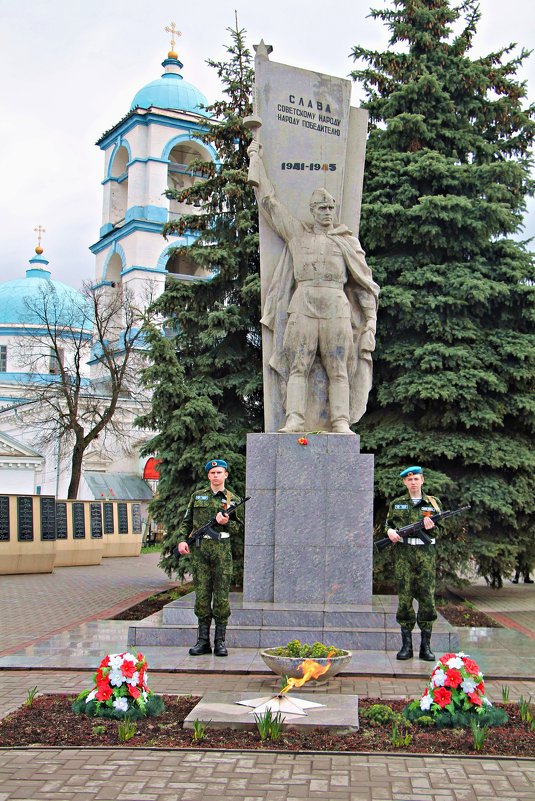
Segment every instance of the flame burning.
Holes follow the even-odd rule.
[[[292,677],[289,678],[286,686],[280,691],[280,695],[286,693],[293,688],[302,686],[311,679],[316,679],[325,674],[329,669],[331,665],[330,657],[336,652],[332,651],[327,654],[328,661],[324,666],[311,659],[304,659],[300,666],[302,674],[302,677],[297,679]]]

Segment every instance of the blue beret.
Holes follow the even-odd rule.
[[[403,477],[402,478],[417,474],[421,474],[423,472],[422,467],[418,466],[413,466],[407,468],[400,472],[400,477]]]
[[[212,468],[218,467],[222,467],[226,470],[228,469],[228,465],[226,461],[221,459],[215,459],[207,462],[205,466],[205,470],[207,474]]]

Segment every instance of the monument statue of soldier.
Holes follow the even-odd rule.
[[[286,433],[305,432],[307,416],[320,419],[323,430],[341,434],[351,434],[350,425],[358,421],[364,414],[372,381],[372,353],[374,349],[379,286],[374,282],[359,241],[345,225],[334,225],[335,199],[323,188],[315,189],[310,199],[311,222],[296,219],[277,196],[263,164],[261,145],[254,139],[249,148],[249,155],[257,177],[255,190],[259,207],[271,227],[286,244],[268,287],[261,322],[273,332],[273,350],[269,364],[281,381],[282,397],[285,401],[285,424],[279,431]],[[323,402],[311,386],[311,368],[317,359],[326,377],[328,403]],[[322,404],[311,416],[310,404]]]

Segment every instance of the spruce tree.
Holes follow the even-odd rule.
[[[229,464],[228,487],[241,494],[244,490],[246,433],[262,429],[263,414],[261,377],[260,296],[257,213],[253,193],[247,182],[249,134],[242,119],[252,113],[251,97],[253,81],[252,57],[245,43],[245,32],[237,26],[228,29],[231,37],[228,61],[207,61],[220,77],[224,98],[206,109],[212,114],[202,139],[214,147],[220,163],[192,161],[190,167],[206,179],[180,192],[169,190],[168,197],[202,206],[202,214],[189,214],[165,224],[164,235],[196,232],[197,238],[189,248],[176,248],[213,275],[210,279],[186,283],[169,277],[165,290],[154,307],[163,316],[165,335],[153,327],[148,330],[152,364],[145,374],[145,382],[153,397],[151,413],[139,422],[160,432],[146,445],[145,452],[155,452],[162,460],[158,496],[151,506],[154,517],[165,524],[167,532],[163,545],[161,565],[170,575],[176,571],[182,576],[187,568],[187,560],[175,557],[176,531],[192,491],[198,486],[205,486],[202,467],[209,458],[225,458]],[[243,567],[243,543],[232,539],[236,581],[240,583]]]
[[[374,367],[374,387],[366,414],[358,426],[364,448],[376,453],[376,527],[383,529],[387,500],[403,493],[398,470],[415,463],[426,467],[426,489],[441,498],[445,509],[471,503],[471,513],[450,523],[440,549],[439,576],[451,580],[473,558],[481,575],[497,588],[513,569],[519,552],[529,553],[535,561],[533,501],[535,494],[535,451],[533,447],[535,400],[534,271],[527,245],[511,238],[521,230],[526,196],[533,194],[529,150],[533,140],[532,108],[526,104],[526,88],[516,75],[529,53],[513,44],[478,59],[470,54],[480,15],[476,0],[455,6],[448,0],[393,0],[389,8],[370,12],[390,29],[389,49],[382,53],[355,46],[351,56],[360,63],[351,76],[364,85],[371,126],[366,159],[361,236],[375,280],[382,286]],[[378,560],[379,578],[390,569],[388,561]]]

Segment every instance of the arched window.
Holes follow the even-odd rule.
[[[124,221],[125,214],[128,206],[128,176],[127,167],[129,159],[128,151],[125,146],[120,146],[115,153],[111,166],[110,175],[112,179],[111,186],[110,223],[116,225]]]
[[[168,188],[173,189],[179,192],[204,179],[188,165],[194,160],[199,159],[206,162],[212,159],[210,153],[198,143],[190,140],[185,140],[178,143],[171,149],[168,159],[169,163],[168,170]],[[201,207],[185,202],[180,203],[172,198],[169,202],[169,213],[170,219],[184,213],[193,214]]]

